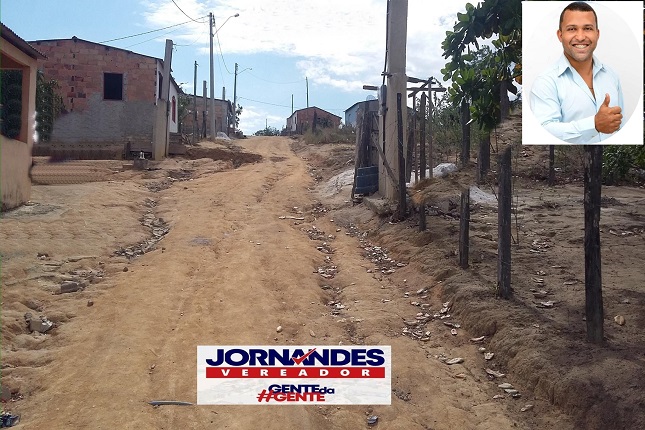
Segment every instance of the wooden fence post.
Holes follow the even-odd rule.
[[[399,220],[405,219],[406,211],[406,178],[405,163],[403,143],[403,131],[402,108],[402,97],[401,93],[397,93],[397,128],[398,142],[399,188]]]
[[[470,188],[464,188],[461,193],[460,229],[459,240],[459,266],[464,269],[467,269],[469,265],[469,232],[470,210]]]
[[[480,140],[478,155],[478,161],[477,180],[478,184],[483,182],[490,168],[490,133],[486,133]]]
[[[461,117],[462,137],[461,156],[460,158],[462,167],[467,167],[470,161],[470,118],[470,114],[469,103],[464,99],[461,104]]]
[[[499,172],[498,182],[499,186],[498,199],[498,285],[498,295],[505,299],[510,298],[511,294],[511,206],[512,202],[511,179],[511,148],[509,145],[498,158]]]
[[[600,232],[599,225],[600,221],[601,191],[602,159],[603,147],[599,145],[584,145],[584,152],[584,206],[585,228],[584,242],[585,254],[585,306],[587,333],[587,340],[594,343],[599,344],[603,342],[604,334],[604,320],[602,294],[601,257]]]
[[[555,146],[550,144],[549,149],[549,164],[548,185],[552,187],[555,183],[555,175],[554,160],[555,156],[554,151],[555,153]]]
[[[426,94],[422,93],[420,100],[420,137],[419,160],[420,177],[422,181],[426,176],[426,99]],[[427,227],[426,224],[425,201],[424,199],[420,204],[419,211],[419,227],[420,231],[425,231]]]

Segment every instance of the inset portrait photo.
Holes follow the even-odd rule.
[[[589,144],[612,145],[643,145],[643,3],[639,1],[574,1],[522,1],[522,144],[527,145],[560,145]]]

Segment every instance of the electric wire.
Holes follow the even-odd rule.
[[[174,5],[188,18],[192,21],[199,23],[204,23],[199,21],[198,21],[194,19],[185,13],[179,6],[175,1],[176,0],[171,0]]]
[[[256,78],[257,79],[270,83],[278,85],[287,85],[300,83],[305,82],[305,79],[301,79],[296,81],[288,82],[277,82],[268,80],[258,76],[250,72],[248,74]]]
[[[160,31],[179,26],[191,23],[193,21],[189,21],[185,22],[172,25],[158,29],[148,31],[132,35],[116,38],[99,42],[97,42],[101,44],[131,38],[140,36]],[[200,17],[203,18],[205,17]]]

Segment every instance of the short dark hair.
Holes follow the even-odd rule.
[[[575,1],[566,6],[561,13],[559,21],[559,28],[561,29],[562,24],[565,11],[569,10],[572,11],[593,12],[595,18],[596,28],[597,30],[598,26],[598,22],[597,15],[595,11],[588,3],[580,1]]]

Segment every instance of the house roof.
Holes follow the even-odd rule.
[[[298,112],[307,111],[305,110],[313,109],[317,109],[330,115],[338,118],[342,120],[343,119],[339,116],[331,113],[320,108],[316,106],[311,106],[311,107],[299,109],[294,111],[289,118],[290,118]]]
[[[73,36],[72,38],[47,39],[45,39],[30,41],[29,43],[37,45],[42,42],[53,42],[66,41],[81,42],[99,46],[132,54],[148,58],[151,58],[163,62],[160,58],[138,53],[121,48],[115,47],[108,45],[100,43],[90,41]]]
[[[376,99],[368,99],[370,100],[365,100],[357,102],[352,105],[347,109],[344,112],[350,111],[351,109],[360,104],[372,102],[378,102],[378,100]]]
[[[23,52],[32,58],[37,59],[44,59],[47,57],[40,52],[26,41],[20,37],[8,27],[2,23],[0,23],[0,30],[1,36],[11,43]]]

